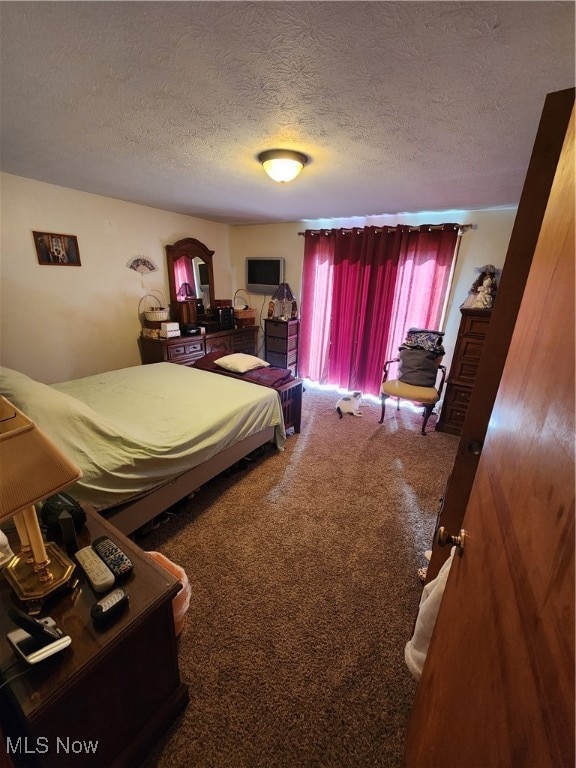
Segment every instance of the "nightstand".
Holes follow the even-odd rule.
[[[0,691],[0,716],[7,754],[15,766],[78,767],[122,768],[138,765],[151,746],[187,704],[188,688],[180,681],[172,602],[181,585],[176,579],[102,517],[87,508],[87,523],[78,538],[80,546],[86,546],[98,536],[107,535],[133,560],[134,568],[128,581],[121,585],[129,595],[129,607],[107,629],[98,630],[90,620],[90,607],[101,596],[93,592],[81,569],[77,567],[78,587],[60,592],[45,605],[42,615],[51,615],[60,628],[72,638],[72,644],[63,651],[34,666],[18,661],[6,639],[6,633],[16,627],[5,614],[15,599],[7,582],[0,577],[0,666],[3,682],[9,681]]]
[[[265,319],[264,335],[265,347],[265,360],[274,366],[290,369],[293,376],[297,376],[299,336],[299,319],[287,320]]]

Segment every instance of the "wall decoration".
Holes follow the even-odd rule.
[[[49,233],[33,231],[34,239],[38,261],[40,265],[81,266],[77,237],[72,235]]]
[[[143,275],[152,272],[157,271],[158,267],[152,260],[144,256],[139,255],[129,259],[127,263],[127,267]]]

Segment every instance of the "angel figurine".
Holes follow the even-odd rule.
[[[492,278],[487,275],[479,287],[473,305],[474,308],[491,308],[493,304],[492,289]]]
[[[465,307],[481,308],[486,309],[492,308],[496,294],[497,288],[497,282],[496,278],[497,270],[493,265],[488,264],[483,267],[478,269],[479,275],[472,285],[467,298],[462,306]]]

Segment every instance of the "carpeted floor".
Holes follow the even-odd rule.
[[[435,417],[430,418],[427,437],[420,436],[421,414],[389,406],[384,425],[378,425],[379,405],[363,403],[361,419],[346,415],[341,421],[334,410],[338,394],[308,388],[304,396],[302,433],[288,438],[285,452],[270,450],[242,470],[219,477],[204,487],[169,521],[138,542],[144,549],[160,551],[185,569],[192,588],[191,604],[178,643],[181,674],[190,691],[190,705],[146,761],[146,767],[245,768],[395,768],[402,765],[403,739],[416,687],[404,663],[404,645],[410,637],[422,589],[416,569],[426,564],[423,553],[430,547],[440,499],[455,456],[458,438],[434,431]]]

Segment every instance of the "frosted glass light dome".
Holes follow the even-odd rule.
[[[282,183],[288,182],[294,179],[300,173],[302,169],[309,161],[308,155],[296,151],[281,149],[263,151],[258,155],[258,159],[266,172],[273,180]]]

